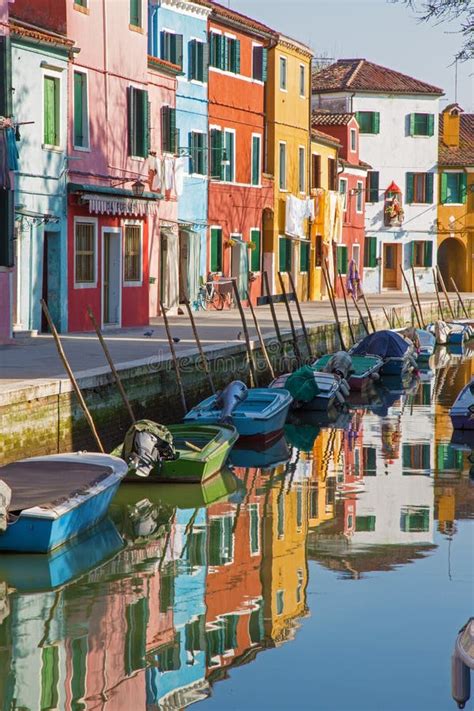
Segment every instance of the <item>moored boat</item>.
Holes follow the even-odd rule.
[[[396,332],[388,330],[382,330],[369,335],[364,338],[351,349],[349,353],[352,357],[357,356],[377,356],[381,358],[383,362],[379,372],[382,376],[395,375],[402,375],[412,370],[416,367],[416,361],[414,357],[414,346],[406,339]]]
[[[474,378],[472,378],[470,383],[465,386],[459,394],[454,403],[450,411],[450,415],[453,426],[454,429],[469,430],[474,430]]]
[[[0,468],[0,479],[11,493],[10,501],[5,501],[6,516],[5,529],[0,535],[0,550],[33,553],[45,553],[67,542],[93,526],[105,516],[110,503],[127,471],[126,463],[116,457],[104,454],[80,452],[80,453],[53,455],[22,460]]]
[[[366,387],[370,381],[378,380],[380,371],[383,365],[383,360],[377,356],[355,355],[351,357],[352,363],[351,370],[348,375],[347,380],[351,390],[359,391]],[[324,371],[332,357],[330,353],[318,359],[312,366],[319,371]]]
[[[266,439],[283,429],[292,400],[290,393],[284,389],[277,390],[273,389],[254,388],[248,390],[247,397],[242,401],[238,401],[226,418],[230,420],[240,436]],[[213,395],[203,401],[191,410],[184,418],[185,424],[192,423],[202,425],[217,423],[222,420],[222,409],[219,405],[219,396]]]
[[[268,386],[272,389],[287,389],[293,398],[292,409],[303,409],[313,411],[327,412],[335,403],[344,404],[346,395],[342,393],[342,380],[334,374],[320,372],[309,366],[304,366],[293,373],[284,374],[274,379]]]
[[[287,462],[290,457],[290,452],[284,435],[280,435],[278,439],[269,446],[249,446],[246,440],[240,440],[232,450],[229,458],[229,462],[233,467],[242,468],[260,468],[265,470],[269,470]]]

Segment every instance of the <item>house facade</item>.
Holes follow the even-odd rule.
[[[408,272],[407,277],[412,280],[412,266],[420,292],[434,291],[432,267],[436,265],[436,248],[437,162],[438,106],[443,90],[413,78],[362,59],[348,59],[339,61],[313,75],[313,109],[355,113],[360,133],[360,156],[372,166],[368,172],[366,191],[366,238],[365,254],[376,256],[364,269],[364,287],[367,292],[379,292],[406,288],[402,282],[401,266]]]
[[[310,204],[311,144],[310,119],[311,90],[310,85],[312,52],[309,48],[290,38],[280,35],[268,54],[268,89],[266,99],[267,133],[267,171],[274,176],[274,189],[272,210],[266,214],[264,237],[264,265],[270,280],[270,287],[273,294],[282,293],[277,272],[281,272],[286,291],[292,291],[289,277],[291,273],[300,300],[308,300],[310,292],[310,218],[312,214]]]
[[[183,3],[179,0],[149,0],[148,52],[151,57],[161,59],[162,64],[177,66],[176,103],[164,102],[161,111],[161,124],[164,129],[162,136],[161,153],[168,162],[174,160],[176,179],[174,191],[178,204],[177,223],[165,221],[160,232],[161,298],[168,308],[176,309],[178,303],[188,297],[191,302],[196,299],[201,279],[206,275],[206,248],[208,193],[208,72],[209,50],[207,31],[209,8],[192,2]]]
[[[11,186],[11,176],[7,179],[6,174],[0,186],[0,305],[0,343],[8,343],[12,336],[12,269],[14,262],[13,247],[14,225],[14,181]],[[12,113],[12,78],[10,56],[11,55],[8,18],[9,2],[1,2],[0,7],[0,116],[11,119]],[[5,130],[2,126],[2,140],[7,137],[3,135]]]
[[[236,278],[241,299],[247,300],[247,292],[254,303],[262,291],[263,243],[263,211],[272,207],[272,181],[262,172],[265,141],[265,93],[267,57],[267,47],[273,37],[272,31],[264,25],[231,10],[215,5],[209,19],[209,178],[207,271],[225,278]],[[222,291],[231,288],[229,284]]]
[[[341,243],[335,245],[335,290],[337,296],[342,297],[343,286],[338,275],[343,276],[344,288],[351,260],[353,260],[356,269],[361,277],[365,261],[364,247],[365,243],[365,218],[366,184],[368,166],[359,157],[359,128],[355,115],[344,113],[337,113],[315,112],[312,119],[313,127],[328,134],[339,141],[341,146],[339,153],[337,177],[338,182],[337,187],[343,199],[343,218]]]
[[[457,104],[451,104],[444,109],[440,116],[439,133],[439,193],[438,216],[438,264],[448,291],[453,291],[452,278],[460,291],[474,291],[474,115],[465,113]]]

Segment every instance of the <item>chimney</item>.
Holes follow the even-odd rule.
[[[443,134],[442,138],[444,145],[452,147],[459,147],[460,127],[460,115],[463,111],[461,107],[457,104],[450,104],[443,110]]]

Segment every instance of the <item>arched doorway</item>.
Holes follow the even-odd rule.
[[[466,249],[462,242],[455,238],[447,238],[441,244],[438,249],[438,264],[447,289],[452,292],[453,288],[451,281],[452,276],[457,286],[460,291],[470,291],[467,282],[467,262]]]

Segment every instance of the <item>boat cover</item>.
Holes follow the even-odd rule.
[[[4,481],[11,489],[12,495],[10,504],[8,508],[10,512],[17,512],[37,506],[45,508],[53,508],[74,496],[82,493],[95,484],[105,479],[112,474],[112,467],[81,462],[44,460],[22,461],[13,463],[0,468],[0,480]]]
[[[336,374],[343,378],[348,379],[353,370],[351,357],[346,351],[340,351],[331,355],[324,367],[324,372]]]
[[[368,335],[351,349],[351,354],[360,355],[367,354],[380,356],[382,358],[403,358],[410,345],[404,338],[397,333],[388,330],[384,330]]]
[[[312,452],[316,438],[320,435],[321,428],[314,425],[308,424],[304,425],[286,424],[284,430],[287,441],[292,446],[303,452]]]
[[[295,401],[303,402],[307,403],[316,398],[320,391],[315,379],[315,372],[311,366],[304,366],[291,374],[286,381],[285,387],[290,393]]]

